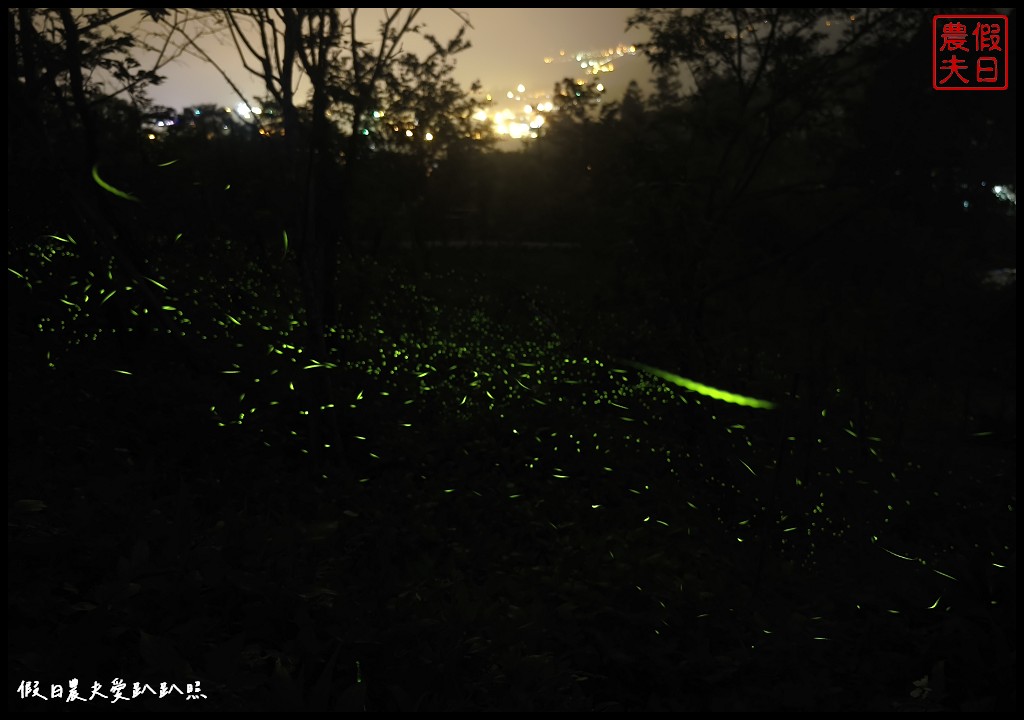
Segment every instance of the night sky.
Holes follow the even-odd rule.
[[[544,57],[557,57],[560,50],[570,53],[613,47],[621,43],[638,44],[645,38],[642,30],[625,28],[634,8],[456,8],[473,26],[468,32],[471,48],[457,56],[455,76],[467,89],[475,79],[480,81],[484,91],[500,96],[520,83],[526,85],[526,93],[549,92],[558,80],[578,74],[578,67],[570,62],[545,64]],[[160,70],[167,79],[149,92],[155,103],[175,108],[193,104],[212,103],[234,106],[238,101],[225,81],[202,60],[184,57]],[[263,94],[261,82],[251,77],[240,67],[235,49],[228,40],[209,37],[201,44],[233,77],[240,88],[255,95]],[[631,78],[644,82],[650,75],[649,66],[642,54],[622,60],[614,73],[607,73],[603,78],[610,99],[618,99]],[[419,15],[425,26],[424,30],[444,40],[453,36],[463,22],[452,10],[445,8],[427,8]],[[374,36],[381,15],[378,9],[363,8],[358,19],[369,38]]]

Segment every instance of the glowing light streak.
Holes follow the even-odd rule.
[[[109,184],[101,178],[98,172],[98,165],[94,165],[92,169],[92,176],[95,182],[103,189],[120,198],[134,202],[141,202],[139,198],[116,188]]]
[[[775,403],[745,396],[712,387],[657,368],[625,360],[624,364],[640,369],[674,384],[702,395],[725,402],[754,408],[771,409],[775,407]]]

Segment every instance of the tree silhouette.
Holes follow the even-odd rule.
[[[158,17],[160,12],[144,10],[9,8],[8,13],[9,60],[8,95],[11,121],[8,126],[9,172],[19,179],[9,198],[12,228],[18,231],[8,251],[16,256],[33,255],[38,233],[62,235],[73,232],[75,251],[85,263],[79,272],[110,272],[107,268],[113,262],[137,290],[149,312],[161,306],[144,277],[147,258],[133,205],[137,199],[129,193],[115,196],[103,179],[127,169],[144,151],[137,129],[148,102],[145,88],[162,80],[158,69],[178,56],[174,52],[158,54],[151,68],[143,68],[133,54],[140,44],[134,35],[119,28],[118,21],[135,16]],[[58,208],[47,202],[52,193],[64,199]]]
[[[308,346],[313,356],[324,363],[331,354],[324,335],[338,320],[339,301],[351,306],[364,300],[347,286],[339,298],[337,276],[341,256],[349,266],[359,262],[359,244],[353,218],[365,209],[357,206],[368,160],[366,127],[372,111],[385,109],[397,118],[407,113],[426,129],[434,128],[431,137],[435,155],[457,139],[449,119],[464,116],[465,95],[450,79],[450,57],[467,47],[461,32],[446,45],[423,31],[419,9],[384,9],[375,44],[362,39],[360,9],[314,8],[242,8],[215,11],[214,24],[230,37],[247,71],[261,78],[284,131],[276,158],[276,188],[269,198],[272,205],[281,209],[279,232],[289,240],[286,253],[296,260]],[[201,53],[180,29],[187,23],[176,16],[167,25],[167,38]],[[311,447],[337,446],[336,429],[313,428]],[[422,60],[403,46],[413,35],[424,35],[429,50]],[[334,396],[329,385],[319,384],[310,392],[322,399]],[[388,199],[377,196],[370,203],[375,212],[384,212]],[[309,102],[301,105],[296,89],[304,82]],[[209,18],[199,13],[190,22],[203,24]],[[274,135],[274,128],[262,128],[263,134]],[[254,116],[252,122],[260,125],[262,116]],[[353,267],[351,278],[361,274]]]

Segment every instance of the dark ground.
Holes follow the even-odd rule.
[[[297,357],[265,352],[274,336],[238,331],[245,350],[210,342],[209,367],[197,367],[167,338],[87,341],[46,365],[47,340],[25,332],[8,334],[9,710],[64,711],[66,704],[17,696],[20,682],[100,684],[105,695],[115,677],[130,683],[199,683],[205,699],[92,700],[80,709],[232,711],[1004,711],[1016,709],[1015,423],[992,436],[973,436],[953,418],[908,410],[901,442],[882,437],[874,454],[844,429],[844,418],[812,421],[794,399],[775,412],[754,411],[688,395],[599,354],[604,338],[578,318],[596,303],[573,264],[534,255],[517,275],[506,257],[484,255],[468,269],[436,255],[419,283],[364,309],[360,328],[344,333],[345,360],[332,374],[344,461],[319,478],[302,439],[310,427]]]

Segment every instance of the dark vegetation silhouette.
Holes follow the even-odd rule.
[[[206,696],[93,700],[81,709],[253,711],[999,711],[1016,709],[1015,91],[938,93],[929,84],[931,10],[638,9],[630,22],[647,30],[655,83],[610,101],[590,83],[560,82],[543,136],[512,152],[494,152],[487,130],[472,120],[477,96],[449,76],[472,25],[448,42],[430,37],[416,8],[386,14],[377,43],[357,42],[355,9],[107,10],[8,8],[8,301],[9,709],[64,710],[63,701],[22,696],[79,678],[85,697],[116,682],[177,685]],[[144,91],[160,77],[131,59],[144,38],[116,30],[134,12],[187,46],[191,26],[226,32],[266,87],[261,117],[245,120],[215,107],[153,108]],[[294,96],[296,73],[308,81],[309,96]]]

